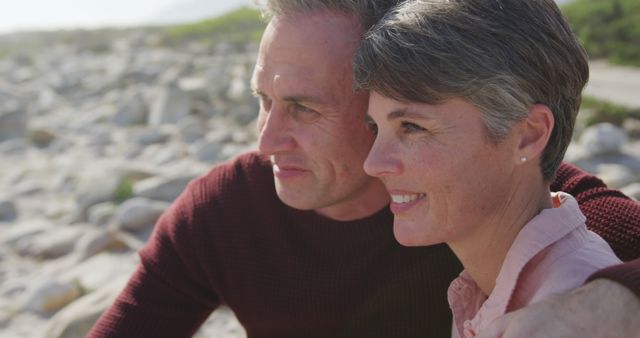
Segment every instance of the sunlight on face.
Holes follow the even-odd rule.
[[[279,197],[286,204],[297,209],[314,210],[328,217],[342,220],[359,218],[371,215],[385,206],[388,199],[380,182],[365,174],[362,165],[372,143],[374,135],[367,129],[363,121],[368,102],[366,93],[354,93],[353,88],[351,62],[361,30],[355,19],[324,13],[300,17],[287,17],[279,19],[269,25],[263,38],[252,82],[254,89],[261,102],[258,124],[259,130],[259,151],[272,159],[276,188]]]
[[[513,170],[514,145],[508,140],[497,145],[489,141],[480,110],[461,99],[452,99],[437,105],[399,102],[372,91],[368,112],[369,125],[378,132],[376,139],[364,166],[366,172],[382,180],[392,199],[390,207],[395,216],[394,223],[394,233],[398,241],[405,245],[426,245],[459,240],[474,233],[476,229],[500,214],[502,202],[510,185],[508,178]]]

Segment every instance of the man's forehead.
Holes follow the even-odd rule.
[[[302,69],[298,68],[293,68],[275,69],[261,65],[256,65],[252,82],[253,89],[261,94],[267,94],[276,98],[287,100],[302,101],[322,101],[334,99],[332,89],[334,88],[330,78],[325,74],[320,77],[316,74],[306,72]],[[336,77],[335,81],[340,81]]]

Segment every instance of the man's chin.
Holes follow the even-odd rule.
[[[312,210],[317,208],[318,206],[311,201],[309,201],[309,195],[305,196],[301,196],[301,193],[297,191],[294,193],[278,184],[276,178],[276,192],[279,199],[286,205],[292,208],[302,210]]]

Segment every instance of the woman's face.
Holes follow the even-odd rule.
[[[490,141],[479,109],[461,99],[452,99],[437,105],[401,102],[372,92],[369,100],[368,121],[373,129],[377,129],[377,137],[364,165],[365,172],[382,180],[392,198],[390,207],[394,215],[394,235],[401,244],[410,246],[460,242],[473,235],[484,225],[499,222],[509,201],[513,188],[511,183],[517,162],[517,143],[512,134],[498,144]]]

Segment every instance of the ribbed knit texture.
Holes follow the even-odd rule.
[[[287,207],[276,197],[271,169],[265,160],[254,154],[248,154],[217,167],[192,183],[158,222],[149,243],[140,251],[141,264],[113,305],[103,315],[87,337],[166,338],[192,336],[212,311],[221,304],[229,305],[244,326],[250,338],[379,337],[450,337],[451,320],[446,298],[447,286],[462,268],[446,245],[414,248],[401,247],[393,238],[392,217],[387,208],[368,218],[350,222],[337,222],[322,217],[311,211],[299,211]],[[640,212],[637,204],[601,187],[600,183],[574,168],[564,166],[560,176],[570,193],[586,196],[589,203],[583,211],[590,217],[589,210],[598,210],[595,228],[628,258],[639,256]],[[600,216],[615,208],[628,211],[628,222],[606,224],[613,218]],[[623,241],[635,241],[635,248]],[[630,284],[640,285],[636,277]]]
[[[621,260],[626,261],[640,257],[640,204],[617,191],[608,189],[601,180],[582,171],[574,166],[563,163],[558,172],[555,181],[551,187],[551,191],[564,191],[572,195],[578,200],[581,210],[587,217],[587,227],[601,236],[608,242],[616,254]]]

